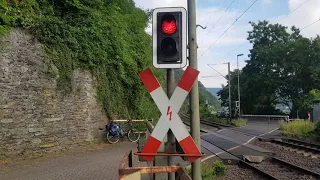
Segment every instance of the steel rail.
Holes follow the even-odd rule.
[[[279,179],[270,174],[256,167],[255,167],[249,163],[246,162],[242,160],[240,162],[240,166],[251,169],[255,171],[259,174],[263,176],[269,180],[277,180]]]
[[[320,149],[318,148],[313,148],[311,143],[309,146],[308,143],[304,143],[303,145],[297,144],[299,143],[294,143],[283,141],[278,140],[274,139],[272,139],[271,142],[277,144],[278,144],[289,147],[296,148],[300,149],[307,152],[311,152],[316,154],[320,154]],[[309,147],[310,146],[312,147]]]
[[[307,169],[303,167],[299,166],[296,165],[280,159],[273,157],[272,156],[272,160],[276,162],[287,166],[292,169],[294,169],[301,172],[302,173],[311,175],[317,177],[315,178],[320,178],[320,174],[311,170]]]
[[[310,143],[298,140],[292,139],[282,139],[288,142],[294,143],[297,144],[301,144],[307,146],[313,147],[319,149],[320,149],[320,144],[318,144]]]

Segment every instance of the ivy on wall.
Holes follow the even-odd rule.
[[[139,78],[137,74],[147,67],[151,67],[152,58],[151,55],[151,38],[145,31],[149,18],[147,12],[135,7],[133,0],[53,0],[0,0],[0,36],[8,33],[11,28],[23,28],[29,30],[45,47],[45,51],[51,62],[59,69],[58,88],[62,93],[68,93],[72,90],[71,83],[71,76],[74,69],[79,68],[89,69],[95,77],[97,81],[98,98],[103,105],[105,111],[109,118],[158,118],[160,113]],[[153,69],[160,82],[164,83],[164,75],[163,71]]]

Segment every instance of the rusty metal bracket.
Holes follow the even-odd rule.
[[[127,152],[122,160],[121,160],[119,168],[119,180],[140,180],[142,174],[166,173],[173,172],[171,173],[176,173],[176,176],[178,176],[180,180],[191,180],[190,176],[187,174],[183,167],[182,168],[179,164],[171,166],[163,166],[143,167],[133,167],[132,158],[132,150],[128,152]],[[180,156],[184,154],[178,154]],[[194,157],[195,155],[190,154]],[[160,154],[164,154],[166,153],[162,153]]]
[[[205,155],[204,153],[201,153],[201,155],[197,154],[192,154],[176,153],[161,153],[163,152],[157,153],[147,153],[135,152],[134,155],[143,156],[179,156],[194,157],[201,157]]]

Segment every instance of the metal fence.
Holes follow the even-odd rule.
[[[277,121],[282,120],[286,122],[290,121],[289,116],[281,115],[241,115],[241,117],[249,120],[259,121],[264,122]]]

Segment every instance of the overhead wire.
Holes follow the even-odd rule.
[[[221,19],[224,15],[226,12],[231,6],[235,1],[236,0],[233,0],[225,10],[222,14],[213,25],[207,33],[208,34],[216,25]]]
[[[299,30],[302,31],[307,28],[315,24],[320,21],[320,17],[319,19],[315,21],[310,24],[309,24],[301,29]]]
[[[286,17],[295,11],[300,8],[304,5],[310,1],[311,0],[306,0],[305,2],[298,6],[294,9],[288,13],[284,16],[277,20],[277,23],[285,17]]]
[[[284,16],[277,20],[277,23],[285,17],[286,17],[292,13],[297,10],[310,1],[311,0],[306,0],[305,2],[301,4],[291,11]],[[238,49],[244,45],[248,43],[246,42],[242,44],[233,49],[226,54],[227,55],[222,56],[222,58],[229,56],[230,54]],[[300,32],[313,25],[319,22],[320,22],[320,17],[319,19],[311,23],[300,29]],[[203,53],[202,54],[199,58],[200,59],[206,52],[207,51],[213,46],[215,42],[221,38],[219,37],[207,50]],[[236,19],[234,22],[226,31],[240,18],[241,18],[241,17],[256,1],[244,12],[244,13],[240,15],[240,17]],[[226,77],[223,75],[219,72],[213,68],[208,64],[209,67],[217,72],[218,72],[221,76]],[[225,32],[222,34],[223,35]]]
[[[220,77],[222,75],[216,75],[214,76],[202,76],[199,78],[207,78],[216,77]]]
[[[285,17],[286,17],[291,14],[295,11],[297,10],[310,1],[311,0],[306,0],[305,2],[301,4],[291,11],[284,16],[277,20],[277,23]],[[245,42],[234,49],[230,51],[220,58],[224,58],[230,55],[230,54],[238,49],[244,45],[248,43],[249,42]],[[307,26],[302,28],[300,31],[301,31],[310,26],[318,22],[319,20],[320,22],[320,19],[316,21],[311,24],[307,25]]]
[[[240,16],[223,32],[218,38],[219,39],[217,39],[204,51],[198,59],[198,60],[213,46],[226,32],[240,19],[253,5],[259,0],[255,0]]]
[[[230,55],[230,54],[238,49],[245,44],[247,44],[247,42],[246,42],[242,44],[241,44],[235,48],[228,52],[228,53],[221,57],[221,59],[226,57]]]
[[[219,74],[223,77],[226,78],[226,76],[225,76],[221,73],[215,69],[211,66],[209,65],[211,64],[207,64],[208,66]]]
[[[233,0],[221,15],[209,30],[210,31],[207,31],[206,35],[210,33],[211,31],[221,19],[224,15],[226,12],[231,6],[235,1],[236,0]],[[205,40],[203,38],[200,43],[201,43]]]

